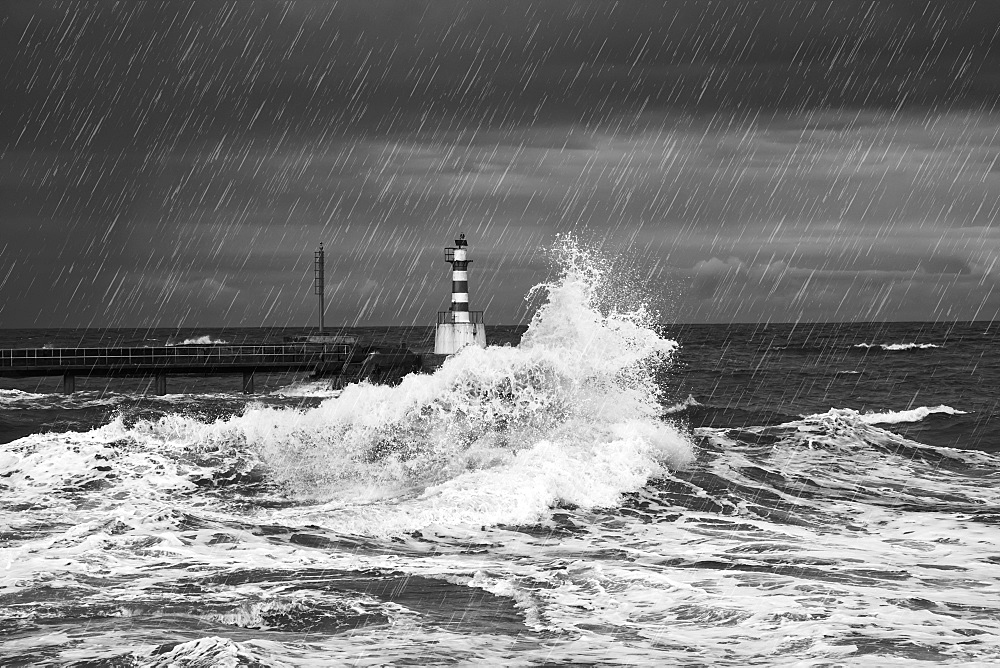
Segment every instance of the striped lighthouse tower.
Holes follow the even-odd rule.
[[[434,353],[439,354],[453,354],[467,345],[475,345],[486,348],[486,339],[482,311],[469,311],[468,266],[472,261],[467,258],[468,243],[464,234],[460,234],[453,247],[445,247],[445,260],[452,265],[452,297],[450,310],[438,313]]]

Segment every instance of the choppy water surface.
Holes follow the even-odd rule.
[[[9,665],[147,666],[459,664],[826,665],[990,664],[1000,661],[1000,488],[992,390],[998,381],[991,326],[916,325],[652,327],[647,314],[614,311],[599,272],[585,255],[567,253],[564,275],[545,289],[547,299],[528,328],[493,330],[494,340],[516,344],[457,354],[434,376],[410,376],[398,387],[351,386],[339,394],[297,376],[266,379],[262,396],[244,398],[220,379],[170,379],[177,394],[149,398],[140,381],[90,381],[71,398],[49,393],[48,380],[1,381],[0,411],[0,664]],[[88,334],[7,332],[24,346]],[[420,347],[427,331],[381,332]],[[205,331],[181,335],[231,340],[233,332]]]

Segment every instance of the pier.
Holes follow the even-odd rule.
[[[315,377],[333,377],[333,382],[341,384],[367,378],[377,382],[393,381],[420,367],[422,359],[409,351],[361,345],[339,344],[288,343],[280,345],[181,345],[166,347],[1,349],[0,354],[0,377],[63,376],[63,393],[74,393],[76,377],[144,377],[154,379],[154,394],[163,395],[167,393],[167,376],[178,374],[212,375],[241,374],[243,393],[254,393],[254,374],[261,372],[309,372]]]
[[[187,344],[155,347],[69,348],[28,348],[0,349],[0,377],[63,376],[63,394],[75,393],[77,377],[130,377],[151,378],[155,395],[166,395],[168,375],[213,375],[242,374],[242,392],[253,395],[255,373],[309,372],[313,378],[330,378],[332,388],[341,388],[350,383],[365,380],[375,383],[394,384],[412,372],[432,372],[443,364],[446,358],[469,344],[485,348],[487,344],[483,312],[469,310],[468,243],[464,234],[460,234],[453,247],[445,247],[445,261],[451,265],[451,306],[448,312],[438,312],[433,353],[416,354],[405,348],[359,343],[355,337],[325,333],[324,323],[325,299],[325,253],[322,242],[314,255],[314,292],[318,297],[319,333],[288,337],[283,344],[209,345]]]

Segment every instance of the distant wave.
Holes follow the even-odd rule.
[[[214,339],[209,335],[203,335],[203,336],[186,339],[180,342],[167,342],[165,346],[190,345],[225,345],[229,343],[229,341],[218,339]]]
[[[859,416],[860,420],[868,424],[893,424],[909,422],[918,422],[933,414],[963,415],[968,413],[945,405],[940,405],[935,407],[919,407],[914,409],[903,411],[891,411],[880,413],[870,413]]]
[[[689,395],[686,399],[674,405],[664,409],[663,414],[667,415],[682,412],[688,408],[701,406],[703,405],[694,398],[693,395]]]
[[[875,344],[862,343],[852,346],[856,348],[873,348],[877,347],[887,351],[901,351],[915,349],[924,349],[939,348],[942,347],[936,344],[923,343],[925,344],[911,343],[885,344]]]

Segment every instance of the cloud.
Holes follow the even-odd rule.
[[[994,294],[992,278],[973,269],[963,259],[932,256],[913,260],[912,269],[830,269],[795,266],[781,260],[752,264],[735,257],[697,262],[690,272],[690,295],[698,299],[699,303],[689,302],[683,312],[711,321],[768,320],[892,320],[927,319],[927,312],[946,319],[981,316],[994,317],[1000,310],[1000,297]]]
[[[694,278],[692,286],[695,296],[702,299],[712,298],[721,285],[732,281],[742,274],[745,274],[743,262],[736,258],[731,257],[724,261],[713,257],[708,260],[703,260],[696,263],[693,270]]]
[[[991,76],[999,53],[995,31],[1000,15],[995,3],[934,0],[922,3],[846,0],[818,5],[791,0],[691,2],[480,2],[462,1],[190,3],[24,3],[4,2],[6,20],[0,24],[0,60],[7,65],[0,89],[6,107],[0,136],[7,145],[61,147],[68,141],[120,147],[195,141],[208,136],[293,132],[330,133],[348,127],[372,130],[501,126],[547,119],[603,120],[613,111],[668,107],[707,110],[787,109],[915,105],[992,103],[1000,83]]]
[[[445,0],[441,2],[77,3],[2,3],[0,58],[7,76],[0,80],[0,243],[18,267],[4,281],[3,322],[45,324],[105,317],[108,325],[190,313],[217,323],[225,293],[206,278],[240,294],[226,317],[248,323],[304,321],[314,305],[308,293],[311,252],[323,240],[342,292],[334,312],[349,321],[364,307],[366,322],[417,321],[447,298],[447,275],[439,251],[460,230],[474,238],[476,292],[492,304],[496,322],[521,318],[524,292],[547,272],[543,249],[558,232],[574,232],[613,252],[626,246],[638,275],[684,286],[676,311],[688,318],[747,318],[937,317],[949,302],[954,313],[980,314],[1000,256],[999,114],[990,110],[1000,90],[996,3],[912,2],[607,2],[494,3]],[[169,276],[186,296],[157,301],[157,281]],[[122,287],[122,277],[142,274],[150,281]],[[123,302],[103,307],[110,294]]]
[[[446,301],[448,285],[439,250],[460,230],[474,239],[476,299],[491,302],[495,323],[521,319],[524,293],[547,273],[543,249],[557,232],[573,232],[611,249],[627,244],[638,272],[654,282],[678,280],[689,288],[674,306],[679,318],[786,317],[801,310],[817,318],[850,318],[884,301],[883,287],[908,284],[911,295],[959,277],[948,298],[970,316],[979,309],[978,282],[990,283],[1000,254],[1000,228],[992,224],[1000,208],[996,181],[981,155],[1000,127],[998,116],[986,113],[923,115],[826,111],[719,123],[718,119],[647,113],[642,127],[626,130],[573,124],[477,131],[475,142],[464,142],[461,133],[286,139],[276,145],[271,138],[218,140],[142,158],[129,152],[112,161],[96,152],[83,152],[64,162],[24,152],[11,153],[9,198],[0,203],[0,216],[21,222],[5,229],[4,242],[31,263],[33,279],[59,295],[78,294],[71,306],[30,291],[39,312],[80,317],[81,309],[111,293],[120,272],[143,272],[153,278],[171,270],[185,281],[213,276],[244,295],[229,312],[258,323],[265,317],[306,320],[315,303],[307,297],[312,250],[325,240],[331,282],[344,283],[330,317],[353,319],[364,304],[369,322],[416,321]],[[216,319],[207,291],[185,299],[155,300],[142,318],[166,316],[178,307]],[[900,296],[900,310],[882,311],[928,318],[939,297],[919,303]],[[54,182],[63,201],[91,197],[99,205],[60,209],[48,192]],[[368,302],[350,296],[370,279],[380,283]],[[13,310],[9,300],[3,310],[31,323],[40,316]],[[91,165],[121,164],[95,178]],[[139,315],[111,308],[112,322]],[[562,138],[580,138],[571,150],[561,148]],[[25,286],[20,269],[7,285]],[[874,181],[867,165],[883,164]]]
[[[973,272],[967,260],[959,257],[939,256],[933,256],[927,258],[921,259],[918,266],[918,269],[928,274],[947,274],[968,275]]]

